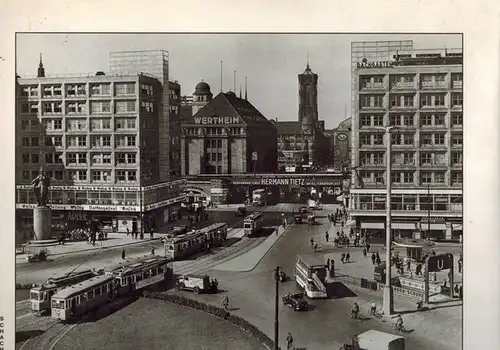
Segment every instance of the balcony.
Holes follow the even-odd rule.
[[[397,81],[391,83],[390,88],[396,90],[414,90],[416,89],[416,85],[415,82],[409,82]]]
[[[447,163],[431,162],[427,162],[429,163],[421,163],[420,166],[423,169],[430,169],[437,170],[439,169],[446,170],[448,167]]]
[[[463,81],[453,81],[452,84],[452,89],[461,89],[459,90],[463,89]]]
[[[420,84],[420,88],[423,90],[439,90],[446,89],[447,87],[447,85],[445,81],[422,81]]]
[[[391,105],[390,108],[391,111],[403,111],[414,110],[418,107],[414,104],[410,104],[412,105]]]
[[[385,90],[385,86],[383,82],[367,82],[361,87],[361,91],[368,90],[372,91],[375,90]]]

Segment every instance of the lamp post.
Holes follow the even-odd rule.
[[[391,270],[391,258],[392,236],[391,223],[392,225],[391,214],[392,216],[391,207],[391,192],[392,188],[391,169],[391,152],[392,148],[391,131],[394,127],[386,127],[386,184],[387,188],[386,199],[386,257],[385,280],[385,286],[383,296],[383,311],[385,315],[391,315],[393,312],[393,292]]]
[[[280,268],[278,265],[275,270],[275,307],[274,338],[274,350],[279,350],[279,272]]]

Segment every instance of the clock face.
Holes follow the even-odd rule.
[[[347,139],[347,135],[343,133],[337,135],[337,139],[340,141],[346,141]]]

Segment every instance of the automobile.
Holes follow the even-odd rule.
[[[307,206],[302,206],[300,209],[300,213],[305,214],[309,213],[308,212],[308,210]]]
[[[235,213],[236,216],[245,216],[246,214],[246,208],[244,207],[238,207]]]
[[[190,275],[178,276],[176,283],[176,290],[180,291],[184,290],[191,291],[195,294],[206,293],[216,293],[218,290],[218,282],[215,280],[211,280],[208,275],[202,275],[188,274]]]
[[[304,298],[304,297],[303,293],[296,293],[294,294],[289,294],[282,297],[283,303],[285,305],[290,307],[295,311],[304,311],[308,310],[308,303]]]
[[[303,218],[302,214],[294,214],[294,222],[297,224],[301,224],[303,222]]]

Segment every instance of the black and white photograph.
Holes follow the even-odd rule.
[[[16,349],[346,349],[449,350],[462,348],[463,252],[463,231],[464,55],[462,34],[319,34],[17,33],[16,38],[15,153]]]

